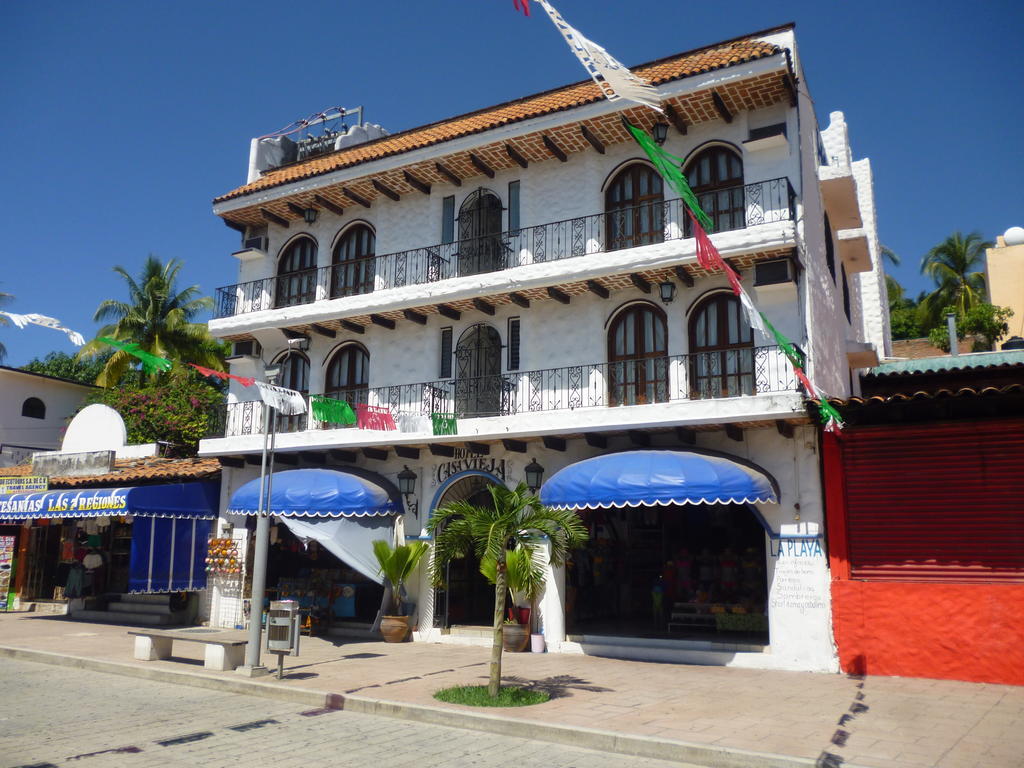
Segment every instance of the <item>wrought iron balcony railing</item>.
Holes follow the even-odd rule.
[[[531,371],[518,371],[472,378],[457,378],[371,388],[361,391],[369,405],[388,408],[396,417],[400,429],[413,432],[430,430],[429,416],[435,413],[454,414],[457,419],[514,415],[527,413],[725,398],[773,392],[796,391],[798,382],[780,347],[768,346],[633,360],[577,365]],[[260,400],[227,404],[209,437],[261,434],[264,405]],[[311,414],[279,418],[278,432],[328,428],[341,425],[322,425]]]
[[[519,266],[617,250],[691,237],[689,218],[680,199],[615,210],[473,238],[348,261],[229,286],[217,288],[215,317],[220,318],[269,309],[310,303],[391,288],[435,282],[455,277],[494,272]],[[702,207],[711,217],[718,232],[795,219],[795,196],[787,177],[728,188],[698,195]]]

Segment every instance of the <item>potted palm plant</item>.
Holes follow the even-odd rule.
[[[497,484],[488,487],[493,503],[480,507],[465,501],[458,501],[436,510],[428,525],[428,530],[435,538],[431,572],[434,585],[443,585],[446,564],[473,551],[481,561],[491,558],[495,565],[495,600],[493,636],[489,673],[488,692],[491,698],[497,698],[500,688],[504,621],[508,571],[507,556],[509,551],[524,548],[532,553],[539,549],[539,537],[546,537],[551,552],[550,563],[555,566],[563,563],[571,549],[581,546],[588,537],[587,530],[575,512],[545,507],[523,482],[513,489]]]
[[[538,556],[537,548],[521,540],[515,549],[506,551],[506,584],[511,605],[509,616],[503,627],[503,647],[504,651],[523,652],[530,640],[531,626],[535,612],[535,604],[545,586],[545,575],[544,564]],[[497,572],[496,560],[492,557],[487,557],[481,562],[480,571],[492,585],[496,584]]]
[[[372,542],[374,553],[377,559],[380,571],[391,591],[392,614],[382,616],[380,628],[384,640],[388,642],[403,642],[409,634],[409,616],[402,613],[402,594],[405,581],[417,566],[429,547],[426,542],[417,541],[395,546],[384,540],[377,540]]]

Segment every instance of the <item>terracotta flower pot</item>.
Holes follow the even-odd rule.
[[[380,630],[384,640],[388,642],[396,643],[403,642],[409,634],[409,616],[383,616],[381,620]]]
[[[505,624],[502,631],[503,639],[503,650],[510,652],[524,652],[530,641],[530,629],[528,625],[522,624]]]

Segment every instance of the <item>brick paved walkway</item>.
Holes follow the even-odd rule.
[[[885,768],[1024,768],[1024,687],[918,679],[873,677],[857,679],[848,676],[635,662],[573,654],[505,654],[503,669],[506,681],[521,681],[550,689],[553,700],[535,707],[495,710],[503,720],[565,725],[587,734],[592,730],[796,758],[788,764]],[[273,686],[345,695],[456,712],[470,709],[433,700],[432,692],[448,685],[486,682],[489,649],[448,644],[357,642],[341,639],[303,638],[301,656],[286,662],[286,679]],[[85,623],[28,614],[0,614],[0,646],[45,651],[151,669],[193,673],[209,680],[239,681],[237,673],[204,672],[200,644],[176,644],[176,660],[139,662],[132,660],[132,642],[126,627]]]

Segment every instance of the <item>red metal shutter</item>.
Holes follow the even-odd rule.
[[[975,582],[1024,582],[1024,419],[844,429],[842,440],[851,576],[856,579]]]

